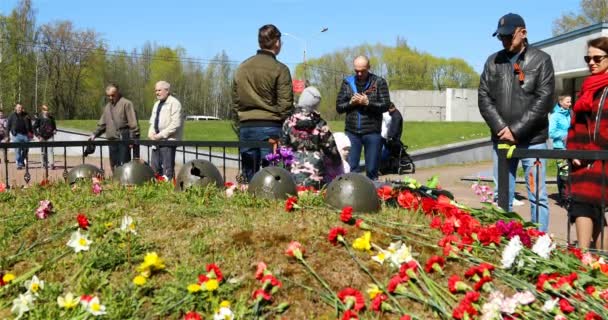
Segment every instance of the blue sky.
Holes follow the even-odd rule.
[[[500,42],[491,37],[500,16],[508,12],[520,13],[526,21],[531,43],[551,37],[552,22],[566,11],[579,11],[579,0],[512,0],[508,1],[476,0],[395,1],[291,0],[241,1],[169,0],[102,0],[33,0],[38,13],[38,24],[67,19],[73,21],[77,28],[96,30],[112,49],[125,49],[140,48],[146,40],[173,47],[180,46],[186,49],[188,56],[208,60],[223,49],[227,52],[231,60],[242,61],[257,50],[257,30],[262,24],[273,23],[284,33],[290,33],[306,40],[308,57],[317,57],[341,48],[355,46],[365,42],[393,45],[398,36],[406,39],[410,46],[437,56],[463,58],[479,72],[487,56],[500,48]],[[284,47],[278,58],[292,67],[301,60],[305,42],[284,36]],[[0,0],[0,9],[5,15],[15,6],[17,0]],[[324,27],[330,28],[324,33],[318,32]]]

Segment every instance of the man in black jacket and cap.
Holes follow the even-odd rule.
[[[478,95],[478,103],[481,114],[490,128],[492,140],[494,144],[494,178],[498,177],[497,158],[497,148],[515,145],[518,149],[547,149],[546,141],[548,137],[548,113],[553,109],[555,83],[553,66],[550,56],[544,52],[528,46],[527,31],[523,18],[517,14],[509,13],[499,19],[496,31],[493,35],[497,37],[504,49],[493,54],[487,59],[480,80]],[[521,159],[525,175],[531,208],[532,221],[540,224],[540,231],[547,231],[549,218],[547,193],[545,185],[545,159]],[[511,208],[514,196],[516,170],[518,165],[518,158],[509,161],[509,211]],[[537,186],[539,191],[538,200],[536,194]]]

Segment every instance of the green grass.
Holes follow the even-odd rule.
[[[447,144],[476,139],[489,136],[489,131],[485,123],[463,122],[414,122],[405,122],[402,141],[409,146],[410,150],[415,150]],[[237,141],[237,137],[233,131],[229,121],[200,121],[198,122],[186,122],[185,135],[185,140],[216,141]],[[93,131],[96,126],[96,120],[63,120],[58,122],[58,126],[66,128],[70,128],[88,131]],[[339,132],[344,130],[344,121],[329,121],[330,128],[334,132]],[[147,136],[147,132],[149,125],[148,121],[140,121],[140,126],[142,130],[142,137]]]

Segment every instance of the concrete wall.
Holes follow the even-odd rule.
[[[422,90],[394,90],[390,92],[391,100],[397,107],[404,116],[405,121],[459,121],[482,122],[484,121],[479,112],[477,102],[477,89],[447,89],[444,91]]]

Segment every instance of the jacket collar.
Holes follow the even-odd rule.
[[[257,54],[260,55],[266,55],[270,56],[276,60],[276,55],[272,52],[267,50],[259,49],[261,50],[257,50]]]

